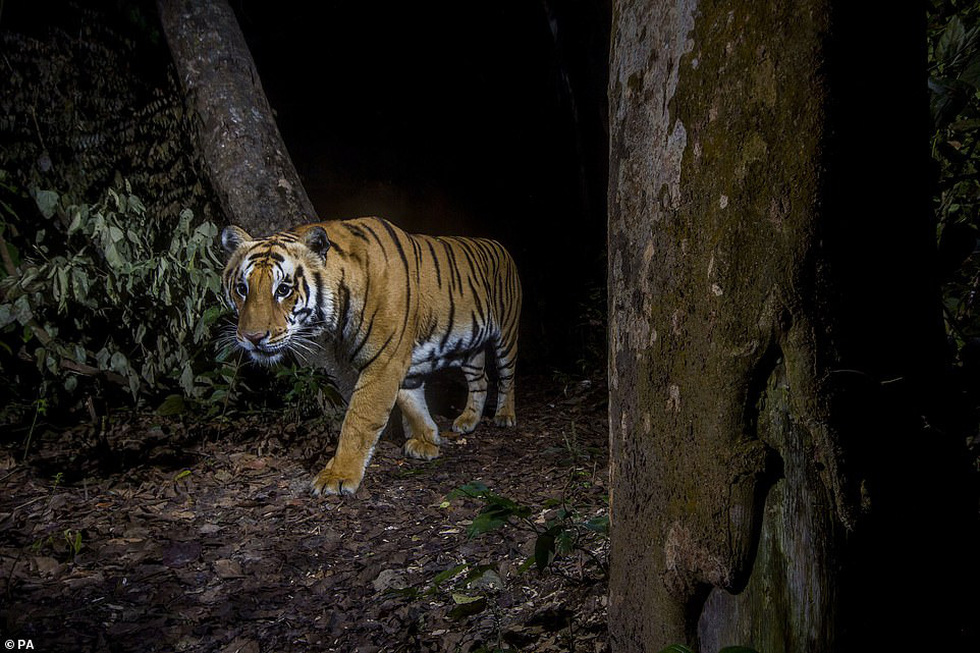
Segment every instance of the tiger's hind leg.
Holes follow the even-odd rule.
[[[468,388],[468,397],[466,406],[463,412],[454,422],[452,428],[454,432],[465,434],[472,432],[477,426],[482,416],[487,397],[488,382],[485,367],[486,352],[482,349],[465,360],[462,366],[462,370],[466,379]]]
[[[498,386],[497,401],[494,419],[494,425],[504,427],[511,427],[516,425],[516,414],[515,409],[514,386],[517,352],[516,334],[507,339],[498,338],[493,345],[498,373]]]
[[[400,388],[397,398],[397,404],[402,412],[402,421],[405,434],[407,439],[404,446],[404,452],[407,456],[419,459],[430,460],[439,456],[439,445],[441,441],[438,427],[430,415],[425,398],[424,384],[412,389]]]

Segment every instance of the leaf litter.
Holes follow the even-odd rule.
[[[531,510],[533,523],[544,524],[560,505],[594,520],[607,517],[607,429],[604,382],[557,383],[553,378],[525,379],[517,429],[497,429],[486,418],[474,434],[447,440],[440,458],[427,463],[403,458],[400,433],[383,435],[361,488],[354,497],[312,497],[308,484],[335,446],[336,432],[315,422],[289,423],[254,415],[214,422],[148,415],[115,415],[103,432],[85,428],[40,434],[27,464],[18,463],[20,442],[3,441],[0,460],[0,635],[32,640],[37,650],[54,651],[358,652],[607,651],[605,576],[595,561],[607,558],[608,544],[602,538],[590,542],[590,551],[564,554],[542,573],[527,558],[536,551],[533,529],[505,527],[471,538],[466,533],[480,513],[476,503],[446,496],[473,481]],[[442,429],[451,419],[438,416]]]

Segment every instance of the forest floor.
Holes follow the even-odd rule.
[[[607,515],[607,429],[604,381],[559,382],[552,377],[524,380],[518,395],[518,427],[500,430],[485,420],[474,433],[445,443],[441,457],[428,463],[403,458],[400,437],[383,436],[359,492],[352,497],[312,497],[308,485],[334,448],[336,433],[319,423],[258,414],[210,422],[136,414],[117,414],[102,427],[35,433],[27,463],[22,463],[24,442],[4,441],[0,460],[0,640],[29,640],[36,651],[193,651],[254,653],[316,650],[367,653],[375,651],[606,651],[606,536],[595,531]],[[446,495],[473,481],[520,505],[497,502],[528,517],[472,538],[467,529],[487,522],[486,500]],[[543,572],[525,563],[538,546],[538,559],[557,548],[560,553]]]

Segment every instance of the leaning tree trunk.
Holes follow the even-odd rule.
[[[749,645],[767,653],[790,651],[874,650],[900,638],[907,644],[955,634],[955,616],[945,610],[957,568],[934,538],[949,536],[943,456],[934,453],[942,437],[922,430],[943,341],[931,257],[935,232],[929,218],[923,20],[915,3],[855,3],[850,0],[619,0],[615,2],[610,78],[609,300],[612,546],[610,592],[610,633],[614,652],[657,651],[672,643],[690,643],[712,653],[725,645]]]
[[[209,171],[212,183],[228,220],[241,226],[254,235],[260,235],[314,219],[316,214],[283,143],[251,56],[232,10],[225,0],[158,0],[158,12],[184,90],[199,119],[198,144]]]

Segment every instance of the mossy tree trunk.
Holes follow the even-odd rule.
[[[164,32],[189,104],[199,118],[198,145],[209,172],[212,183],[227,218],[257,236],[316,219],[316,214],[284,145],[253,61],[232,9],[225,0],[158,0],[157,5]]]
[[[614,652],[653,651],[684,641],[711,653],[726,645],[748,645],[763,651],[883,650],[889,642],[916,643],[956,635],[951,587],[960,540],[949,550],[929,539],[948,532],[952,489],[942,435],[924,428],[939,377],[943,338],[933,265],[934,229],[928,207],[924,18],[914,3],[855,3],[850,0],[618,1],[614,3],[610,80],[609,298],[612,525],[610,632]]]

